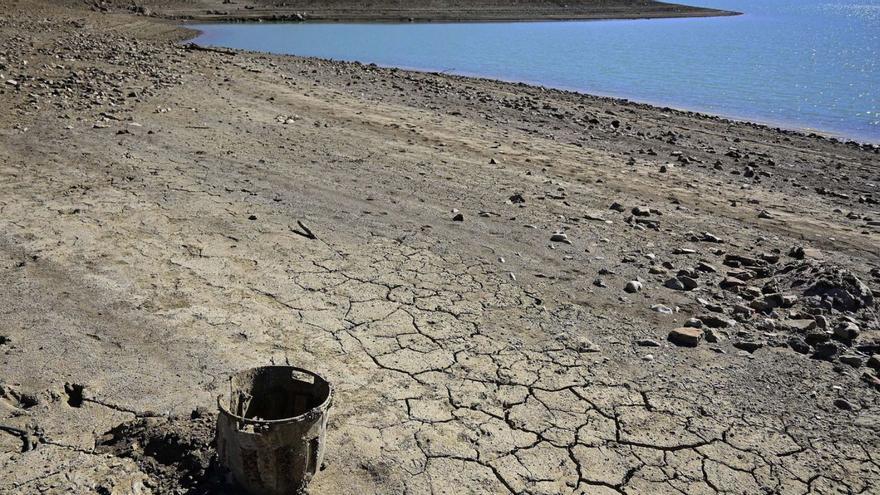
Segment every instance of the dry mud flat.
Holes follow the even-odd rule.
[[[878,148],[626,103],[494,82],[303,59],[194,51],[173,43],[183,35],[173,26],[142,17],[29,6],[5,10],[0,21],[0,108],[6,109],[0,128],[0,493],[232,493],[212,464],[213,403],[229,371],[284,361],[320,372],[336,385],[325,468],[309,487],[312,493],[875,493],[880,483],[878,360]]]

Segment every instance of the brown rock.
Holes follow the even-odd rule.
[[[693,347],[698,345],[703,336],[703,330],[691,327],[682,327],[671,330],[668,336],[668,340],[673,343],[680,346]]]

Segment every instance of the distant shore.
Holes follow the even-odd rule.
[[[563,4],[552,2],[535,2],[525,5],[503,0],[476,2],[449,0],[419,2],[419,6],[403,6],[390,0],[367,5],[362,2],[345,0],[333,2],[319,2],[315,0],[303,0],[284,2],[262,0],[252,3],[224,3],[220,0],[201,0],[194,3],[177,1],[159,2],[153,9],[139,8],[140,12],[172,19],[219,22],[296,21],[337,22],[491,22],[633,19],[725,16],[740,15],[737,12],[646,0],[642,1],[616,0],[601,1],[577,0]]]

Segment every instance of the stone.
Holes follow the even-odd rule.
[[[651,309],[656,312],[663,314],[673,314],[673,309],[661,304],[656,304],[651,306]]]
[[[693,290],[697,288],[699,284],[695,279],[688,276],[683,275],[679,275],[678,278],[683,285],[686,290]]]
[[[860,329],[858,325],[852,322],[844,321],[837,325],[834,329],[834,335],[843,340],[848,341],[852,340],[858,337],[860,332]]]
[[[461,222],[464,220],[464,217],[462,213],[459,213],[455,215],[452,220],[454,221]]]
[[[855,408],[850,402],[842,398],[838,398],[833,402],[834,406],[838,408],[843,410],[850,411],[854,410]]]
[[[707,327],[704,331],[704,336],[707,342],[712,343],[717,343],[721,340],[720,336],[720,332]]]
[[[599,346],[591,341],[585,338],[581,337],[576,342],[576,351],[584,353],[593,353],[598,352],[601,350]]]
[[[726,328],[735,325],[735,322],[730,320],[713,315],[706,314],[698,317],[705,325],[711,328]]]
[[[795,351],[801,354],[807,354],[811,351],[811,347],[800,337],[791,337],[788,341],[789,347]]]
[[[875,370],[880,371],[880,355],[876,354],[874,354],[869,358],[867,362],[867,366]]]
[[[839,357],[838,360],[842,363],[846,364],[855,368],[859,368],[864,365],[864,360],[863,356],[856,355],[852,354],[846,354]]]
[[[719,283],[719,287],[725,290],[734,291],[746,285],[746,282],[734,277],[727,277]]]
[[[696,266],[696,270],[708,273],[715,273],[719,270],[713,265],[706,262],[705,262],[700,261]]]
[[[733,346],[737,348],[745,351],[750,353],[754,353],[757,350],[763,347],[763,343],[755,341],[738,341],[733,343]]]
[[[641,291],[643,287],[642,283],[638,281],[630,281],[624,286],[624,291],[628,293],[635,293]]]
[[[837,343],[829,342],[820,343],[814,346],[814,350],[813,357],[817,359],[830,360],[834,358],[838,354],[839,350]]]
[[[641,339],[636,341],[636,345],[644,347],[660,347],[661,344],[655,340],[651,339]]]
[[[679,346],[694,347],[698,345],[703,336],[703,330],[691,327],[682,327],[671,330],[668,336],[668,340],[674,344]]]
[[[686,289],[684,285],[678,278],[674,277],[667,280],[664,284],[664,286],[670,289],[682,291]]]
[[[696,318],[690,318],[684,323],[683,327],[701,328],[703,327],[703,323],[700,319]]]
[[[557,232],[550,236],[550,241],[555,242],[563,243],[567,244],[571,244],[571,242],[568,238],[566,234],[562,232]]]

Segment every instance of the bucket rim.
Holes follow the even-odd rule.
[[[281,365],[268,365],[243,369],[230,374],[228,380],[230,383],[234,376],[247,371],[266,369],[285,369],[310,375],[322,381],[327,384],[328,390],[326,399],[321,403],[298,415],[284,418],[270,420],[247,418],[236,414],[231,411],[223,404],[224,394],[217,395],[217,403],[221,414],[233,418],[237,421],[248,424],[252,424],[265,425],[298,422],[327,410],[331,406],[334,389],[333,384],[317,372],[293,366]]]

